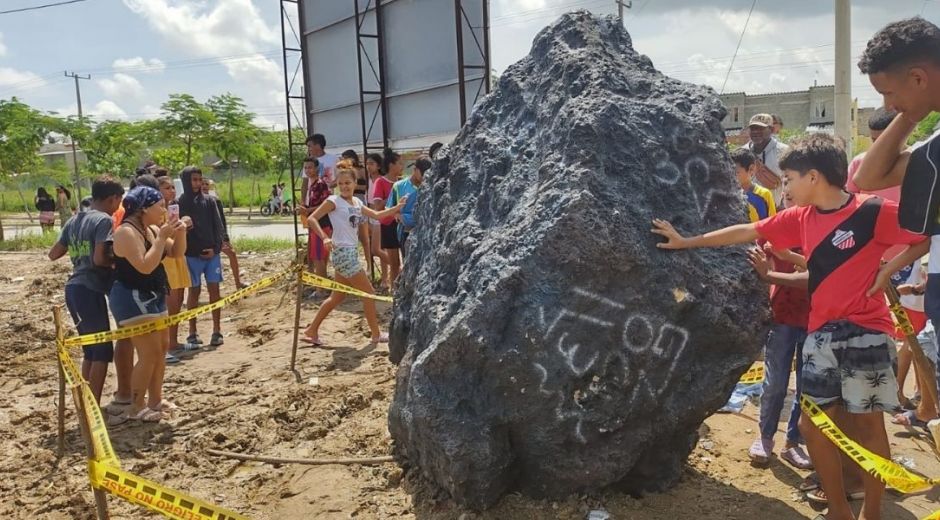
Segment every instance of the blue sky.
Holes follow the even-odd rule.
[[[261,125],[283,125],[283,82],[280,63],[279,1],[275,0],[89,0],[76,4],[0,16],[0,99],[16,96],[38,108],[68,114],[76,112],[72,80],[62,76],[66,69],[93,76],[82,84],[84,110],[98,118],[137,119],[156,116],[169,93],[188,92],[201,99],[227,91],[243,97]],[[824,84],[833,83],[833,20],[830,1],[796,0],[786,2],[759,0],[725,90],[753,93],[804,89],[815,81]],[[752,2],[745,0],[725,0],[706,3],[689,0],[634,0],[625,21],[638,50],[650,56],[658,69],[680,79],[720,88]],[[616,12],[614,0],[491,0],[492,50],[494,67],[499,71],[528,53],[533,35],[563,12],[578,7],[605,14]],[[940,24],[940,0],[853,0],[853,57],[861,51],[869,35],[889,21],[919,14]],[[880,101],[863,76],[855,73],[852,90],[862,106],[876,106]],[[0,10],[41,5],[52,0],[0,0]]]

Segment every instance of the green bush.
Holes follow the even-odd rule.
[[[266,237],[254,237],[238,236],[233,239],[233,247],[240,253],[251,251],[258,253],[267,253],[281,251],[289,251],[294,249],[295,244],[293,239]]]
[[[0,251],[19,251],[42,250],[48,250],[54,245],[58,238],[58,231],[51,231],[53,232],[39,233],[27,232],[19,235],[14,238],[0,241]]]

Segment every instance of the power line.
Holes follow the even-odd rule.
[[[14,9],[10,10],[0,11],[0,15],[7,14],[36,10],[52,7],[60,6],[64,5],[77,3],[87,1],[85,0],[67,0],[64,1],[48,4],[36,6]]]
[[[753,0],[752,5],[748,14],[743,28],[727,71],[720,93],[723,93],[733,67],[735,59],[739,50],[748,26],[752,14],[758,0]]]

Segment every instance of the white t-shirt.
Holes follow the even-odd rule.
[[[778,208],[783,207],[781,203],[783,199],[783,190],[782,183],[783,173],[779,166],[779,160],[784,153],[789,150],[789,146],[779,141],[774,137],[771,137],[770,141],[761,153],[753,151],[753,142],[748,142],[744,147],[753,152],[757,157],[767,168],[781,179],[781,183],[777,187],[771,190]]]
[[[338,195],[330,195],[327,200],[331,201],[335,205],[335,209],[329,213],[330,221],[333,228],[332,240],[335,246],[340,247],[357,247],[358,243],[358,231],[359,225],[363,222],[362,209],[362,202],[354,196],[352,204],[347,201]]]
[[[334,170],[338,160],[337,155],[326,153],[322,156],[317,158],[320,165],[319,174],[327,183],[332,185],[335,180]]]
[[[913,267],[910,271],[907,277],[903,282],[904,284],[915,285],[925,282],[927,273],[922,260],[919,259],[914,262]],[[902,295],[899,299],[903,307],[920,312],[924,312],[924,295]]]

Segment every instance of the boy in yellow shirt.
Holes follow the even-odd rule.
[[[731,156],[736,168],[736,176],[740,186],[746,195],[748,204],[749,220],[752,223],[776,214],[776,207],[771,191],[753,182],[753,177],[758,168],[757,159],[753,152],[745,148],[732,151]]]

